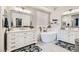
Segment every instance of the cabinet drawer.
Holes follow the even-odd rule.
[[[8,49],[11,51],[16,49],[16,46],[12,46]]]
[[[10,49],[15,49],[17,47],[14,45],[10,47],[12,48]]]
[[[69,43],[75,44],[75,39],[77,38],[73,35],[72,35],[70,36],[69,37]]]
[[[10,39],[11,41],[16,40],[16,38],[12,38]]]
[[[11,39],[7,40],[7,44],[8,43],[16,42],[16,39]]]
[[[7,39],[15,38],[17,36],[7,36]]]
[[[15,41],[10,43],[12,44],[12,45],[17,43]]]
[[[7,43],[8,46],[16,45],[16,42],[15,41],[11,42],[13,41]]]
[[[16,36],[16,33],[10,33],[6,35],[8,36],[12,37],[10,36]]]
[[[17,49],[16,48],[16,44],[10,44],[8,45],[7,46],[7,50],[10,51]]]

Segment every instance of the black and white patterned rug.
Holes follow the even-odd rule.
[[[73,52],[75,51],[75,45],[73,44],[68,43],[61,41],[57,41],[55,44],[61,47]]]
[[[28,46],[15,50],[11,52],[41,52],[42,50],[39,46],[33,45],[32,46]]]

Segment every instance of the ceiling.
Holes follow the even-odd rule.
[[[79,6],[21,6],[19,7],[28,8],[26,7],[31,8],[40,8],[38,7],[51,10],[63,9],[67,10],[71,9],[75,9],[79,8]]]

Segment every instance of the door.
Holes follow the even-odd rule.
[[[37,25],[38,26],[45,26],[49,25],[50,18],[50,14],[48,12],[38,11],[37,10],[36,15],[37,23],[36,21]]]

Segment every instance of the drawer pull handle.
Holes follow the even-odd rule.
[[[15,48],[15,46],[10,47],[13,48]]]
[[[15,38],[10,39],[13,40],[15,40]]]
[[[12,44],[15,44],[15,42],[12,42]]]

